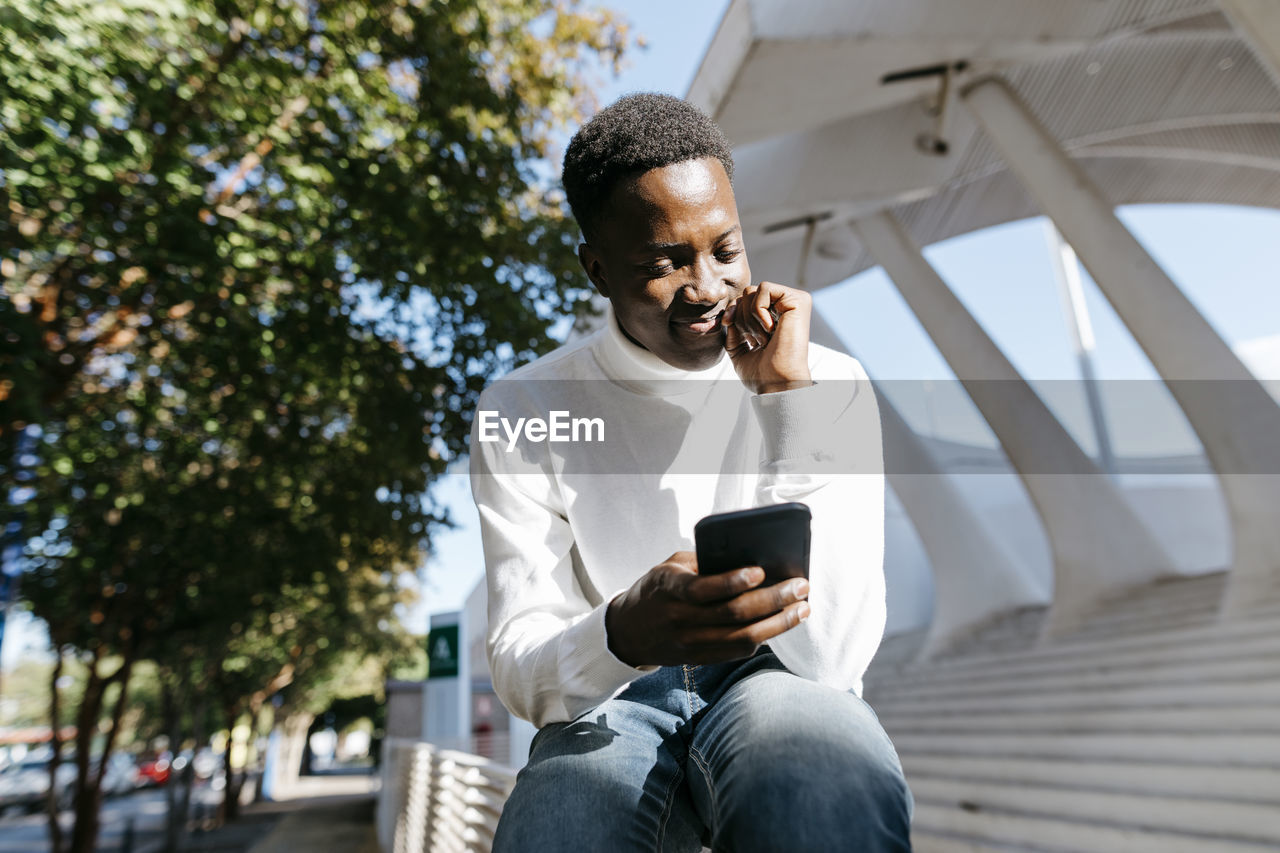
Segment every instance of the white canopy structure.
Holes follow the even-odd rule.
[[[1280,585],[1280,525],[1272,524],[1270,508],[1280,503],[1280,478],[1251,476],[1280,473],[1280,408],[1113,215],[1115,205],[1143,202],[1212,202],[1274,206],[1280,203],[1280,73],[1273,65],[1280,42],[1277,3],[1266,0],[871,0],[850,2],[733,0],[691,86],[689,98],[711,113],[735,145],[737,193],[755,276],[821,289],[878,263],[884,267],[988,420],[1031,495],[1047,530],[1056,572],[1051,630],[1069,627],[1113,593],[1168,574],[1172,566],[1112,485],[1028,389],[1011,408],[1008,388],[1021,378],[922,258],[919,246],[1006,221],[1044,212],[1067,238],[1177,398],[1220,478],[1230,515],[1235,560],[1225,607],[1239,609]],[[959,598],[938,596],[949,631],[989,615],[992,604],[945,612]],[[1049,470],[1078,475],[1070,489],[1036,476]],[[894,482],[910,511],[909,484]]]
[[[1040,211],[1009,170],[999,148],[962,103],[962,93],[974,82],[994,75],[1005,80],[1114,204],[1175,200],[1275,206],[1280,196],[1280,78],[1233,26],[1226,9],[1253,7],[1275,22],[1275,3],[1264,0],[847,0],[784,2],[736,0],[730,6],[687,95],[711,114],[736,146],[738,198],[755,254],[788,238],[767,239],[765,229],[780,222],[828,212],[836,221],[894,205],[917,238],[924,244]],[[856,245],[837,259],[820,252],[812,273],[815,282],[841,280],[873,263]],[[778,269],[793,275],[798,248],[793,245],[790,258],[779,252]],[[953,69],[943,117],[937,114],[946,67]],[[1273,45],[1279,37],[1260,28],[1253,40]],[[942,156],[925,143],[938,137],[948,144]]]
[[[1280,406],[1117,218],[1116,205],[1190,201],[1280,208],[1280,0],[732,0],[687,95],[714,118],[735,146],[735,188],[755,277],[819,289],[882,266],[990,426],[1043,523],[1054,567],[1048,618],[1019,616],[1037,595],[998,542],[1004,531],[986,529],[947,478],[945,465],[882,397],[887,473],[933,564],[934,619],[915,662],[888,660],[867,690],[879,698],[924,811],[921,838],[945,850],[947,838],[1017,847],[1049,832],[1053,849],[1232,849],[1280,843],[1280,670],[1260,661],[1280,654]],[[1039,213],[1051,219],[1159,373],[1202,444],[1226,504],[1232,551],[1228,572],[1170,587],[1175,561],[1133,508],[1125,490],[1079,447],[926,260],[920,246]],[[1239,652],[1254,666],[1243,693],[1188,690],[1181,700],[1202,710],[1162,717],[1179,694],[1143,680],[1160,677],[1199,683],[1214,672],[1174,666],[1206,644],[1266,628],[1269,645]],[[1051,687],[1009,701],[1029,714],[1000,717],[1005,705],[953,690],[958,680],[942,666],[948,655],[989,691],[1010,695],[1047,677]],[[1096,700],[1102,683],[1123,693],[1112,716],[1059,712],[1083,689]],[[1000,657],[956,658],[980,629],[1016,640]],[[1156,783],[1160,765],[1184,760],[1199,755],[1203,784]],[[954,707],[1000,716],[993,741]],[[1181,733],[1181,739],[1145,742],[1137,719]],[[1246,792],[1253,784],[1269,789],[1252,812],[1223,791]],[[1258,712],[1243,724],[1221,710],[1223,694]],[[1115,654],[1134,667],[1132,679],[1090,680],[1101,668],[1117,675]],[[1213,607],[1192,619],[1178,608],[1208,597]],[[1113,636],[1127,611],[1142,614],[1123,638]],[[1218,810],[1177,798],[1226,797]],[[1239,723],[1253,738],[1218,744]],[[827,323],[818,323],[816,338],[840,346]],[[1059,756],[1052,771],[1023,758]],[[1054,778],[1072,780],[1075,795],[1050,787]],[[1082,652],[1071,645],[1091,636],[1100,644]],[[1063,740],[1062,726],[1095,739]],[[949,707],[928,718],[930,700]],[[1248,769],[1221,773],[1224,762]]]

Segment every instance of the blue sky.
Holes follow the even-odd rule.
[[[1119,215],[1230,345],[1254,342],[1253,349],[1271,351],[1269,379],[1280,379],[1280,212],[1209,206],[1147,206],[1122,209]],[[925,253],[1022,374],[1032,381],[1075,379],[1079,374],[1052,273],[1044,222],[1038,218],[989,229],[931,246]],[[890,283],[877,268],[819,293],[816,303],[876,378],[947,381],[954,376]],[[602,85],[597,97],[602,106],[628,91],[646,90],[684,95],[728,1],[629,0],[607,4],[625,14],[648,48],[633,51],[623,75]],[[427,613],[458,608],[482,575],[483,559],[465,472],[445,477],[438,494],[450,507],[460,529],[437,536],[435,554],[428,564],[422,604],[409,616],[410,627],[423,629]],[[1152,379],[1156,373],[1085,272],[1085,296],[1096,339],[1095,364],[1098,376],[1105,379]],[[922,411],[904,411],[917,429],[929,429]],[[1076,435],[1086,449],[1093,449],[1093,437],[1085,429]],[[986,429],[975,416],[968,425],[978,434]],[[1171,406],[1170,417],[1181,420]]]

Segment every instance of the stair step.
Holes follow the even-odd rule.
[[[1010,845],[1020,850],[1051,851],[1055,853],[1186,853],[1256,853],[1266,850],[1274,851],[1274,846],[1225,838],[1190,837],[1182,834],[1124,826],[1096,825],[1038,815],[989,812],[979,813],[917,800],[915,807],[914,825],[924,835],[962,835],[988,845]]]
[[[906,671],[933,672],[952,672],[1025,661],[1046,661],[1072,657],[1083,654],[1157,649],[1180,645],[1196,646],[1215,645],[1280,635],[1280,617],[1248,620],[1190,628],[1152,632],[1132,637],[1091,639],[1087,636],[1053,640],[1034,647],[1003,651],[983,651],[976,649],[963,656],[951,656],[907,665]],[[868,679],[879,675],[877,664],[874,660],[867,674]],[[894,667],[887,672],[898,672]]]
[[[1025,652],[1034,647],[1041,633],[1049,608],[1045,604],[1025,606],[999,616],[956,640],[952,645],[939,653],[936,659],[952,659],[961,660],[973,654],[987,654],[999,652]]]
[[[946,667],[931,665],[905,668],[892,675],[894,684],[925,683],[941,683],[970,680],[976,676],[992,674],[1007,676],[1024,673],[1066,672],[1101,666],[1110,668],[1128,666],[1142,667],[1187,662],[1258,658],[1265,656],[1280,658],[1280,630],[1236,637],[1211,643],[1170,642],[1117,650],[1098,649],[1087,653],[1078,652],[1039,656],[1026,655],[1020,658],[981,665]]]
[[[1223,623],[1216,605],[1197,610],[1139,613],[1098,614],[1087,618],[1082,624],[1062,634],[1062,638],[1112,636],[1122,636]],[[1280,604],[1267,602],[1251,609],[1245,620],[1250,621],[1274,619],[1280,612]],[[1236,617],[1228,621],[1235,621],[1242,617]]]
[[[1273,806],[1203,797],[1178,797],[1095,791],[1051,785],[950,779],[917,775],[909,780],[913,793],[918,799],[937,804],[946,804],[978,813],[992,811],[1052,815],[1093,824],[1126,825],[1137,828],[1232,839],[1257,843],[1272,842],[1280,844],[1280,813]]]
[[[1206,614],[1216,614],[1220,604],[1219,595],[1211,595],[1187,596],[1174,600],[1155,598],[1140,598],[1100,607],[1084,617],[1084,625],[1092,626],[1107,623],[1124,622],[1133,618],[1149,619],[1153,617],[1188,616],[1202,616]]]
[[[1099,635],[1142,633],[1171,626],[1209,623],[1217,620],[1217,606],[1202,605],[1196,608],[1178,609],[1166,611],[1137,611],[1125,613],[1094,614],[1071,630],[1064,632],[1064,636],[1080,634]]]
[[[913,712],[902,710],[887,716],[885,724],[896,732],[925,731],[980,732],[984,731],[1053,732],[1128,729],[1168,732],[1185,731],[1193,733],[1207,731],[1267,733],[1280,736],[1280,712],[1274,704],[1214,708],[1192,707],[1143,707],[1124,709],[1077,708],[1072,710],[1046,709],[977,713],[955,712],[946,708],[921,708]]]
[[[911,665],[916,659],[920,649],[926,638],[928,630],[926,627],[887,636],[883,638],[870,667],[881,666],[891,669]]]
[[[1280,598],[1259,603],[1247,613],[1221,622],[1219,604],[1230,575],[1219,573],[1159,582],[1103,604],[1067,634],[1041,639],[1044,608],[1026,608],[982,629],[935,660],[912,662],[923,632],[893,637],[865,676],[866,694],[896,745],[917,801],[912,841],[918,851],[1156,851],[1160,853],[1280,850]]]
[[[1035,757],[992,757],[985,754],[945,754],[913,753],[900,756],[908,779],[923,775],[1001,782],[1057,785],[1141,794],[1192,797],[1211,795],[1229,799],[1269,805],[1280,813],[1280,768],[1201,765],[1173,762],[1164,763],[1064,758],[1051,762]]]
[[[1217,623],[1217,615],[1212,612],[1206,611],[1197,613],[1174,613],[1162,616],[1155,614],[1144,616],[1136,616],[1126,620],[1105,620],[1095,623],[1088,622],[1059,633],[1058,637],[1067,640],[1085,636],[1091,640],[1147,635],[1153,633],[1209,626]]]
[[[1273,768],[1280,767],[1280,736],[1208,732],[1193,734],[1138,731],[1102,731],[1075,733],[936,733],[912,732],[896,733],[890,724],[886,729],[900,754],[927,753],[937,754],[978,753],[994,756],[1039,756],[1046,760],[1071,759],[1114,759],[1138,761],[1179,761],[1198,764],[1220,765],[1225,764]]]
[[[1190,601],[1218,601],[1226,588],[1226,583],[1229,577],[1228,573],[1222,571],[1204,575],[1184,576],[1159,580],[1147,585],[1133,589],[1101,605],[1099,610],[1105,610],[1132,604],[1143,604],[1148,602],[1169,605]]]
[[[1232,660],[1205,662],[1153,664],[1140,669],[1097,667],[1090,671],[1066,673],[1033,673],[1004,678],[997,673],[977,674],[970,680],[958,682],[878,683],[872,693],[881,699],[892,697],[944,698],[969,695],[1022,693],[1062,688],[1080,690],[1108,690],[1136,685],[1177,684],[1202,684],[1247,681],[1280,682],[1280,657],[1261,660]]]
[[[1040,690],[1023,693],[1013,692],[1001,695],[983,692],[967,696],[930,697],[882,695],[878,689],[868,687],[865,697],[881,718],[890,720],[900,713],[909,714],[923,710],[943,710],[955,713],[983,713],[989,711],[1021,711],[1156,707],[1169,704],[1198,707],[1230,707],[1237,704],[1268,704],[1280,708],[1280,682],[1262,683],[1250,679],[1233,683],[1150,685],[1134,685],[1101,692],[1083,692],[1069,685],[1056,690]]]
[[[1169,579],[1132,591],[1120,598],[1099,604],[1093,614],[1088,617],[1089,623],[1118,621],[1132,627],[1140,617],[1142,633],[1168,627],[1178,622],[1174,617],[1189,610],[1193,622],[1202,622],[1216,611],[1222,595],[1227,574],[1220,571],[1212,574]],[[955,647],[941,653],[937,660],[962,660],[972,654],[982,654],[982,648],[1006,647],[1009,652],[1025,652],[1027,644],[1035,642],[1048,610],[1047,606],[1026,606],[982,627],[974,634],[959,641]],[[1280,598],[1265,604],[1275,616],[1280,610]],[[1090,631],[1071,631],[1072,638],[1088,639]],[[1150,624],[1149,617],[1155,616],[1155,624]]]
[[[1175,592],[1158,593],[1148,592],[1097,605],[1092,615],[1099,618],[1110,618],[1137,613],[1167,613],[1187,611],[1198,611],[1206,609],[1216,609],[1220,604],[1222,593],[1221,588],[1213,590],[1201,589],[1188,589]]]
[[[1013,845],[985,843],[962,837],[931,832],[913,824],[911,838],[913,853],[1008,853],[1012,851],[1025,850],[1026,848]]]

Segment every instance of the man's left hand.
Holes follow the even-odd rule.
[[[725,345],[740,379],[757,395],[812,385],[808,364],[809,331],[812,297],[808,292],[768,282],[757,285],[748,286],[739,297],[728,304],[722,322],[726,329]]]

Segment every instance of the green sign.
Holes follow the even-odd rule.
[[[458,625],[454,624],[433,628],[428,632],[427,647],[429,659],[428,679],[457,677],[459,673],[459,638]]]

